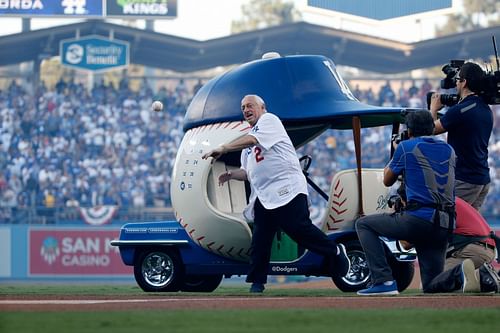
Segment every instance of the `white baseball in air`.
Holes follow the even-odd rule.
[[[155,101],[152,103],[152,107],[153,111],[158,112],[162,111],[163,109],[163,103],[160,101]]]

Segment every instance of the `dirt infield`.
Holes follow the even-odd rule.
[[[397,308],[437,308],[442,309],[451,308],[455,309],[462,308],[500,308],[500,295],[459,295],[419,296],[371,297],[358,297],[354,296],[336,297],[268,297],[264,294],[260,296],[236,297],[225,296],[227,297],[213,296],[179,297],[179,295],[167,297],[150,296],[146,295],[137,297],[121,296],[104,297],[92,296],[24,296],[4,297],[0,298],[0,311],[110,311],[133,310],[193,309],[254,309],[319,308],[366,309]]]
[[[266,291],[261,295],[250,295],[226,296],[206,294],[194,296],[182,293],[166,294],[112,295],[32,295],[26,294],[0,295],[0,311],[116,311],[139,310],[191,309],[300,309],[328,308],[351,309],[388,309],[411,308],[450,309],[473,308],[500,308],[500,294],[473,294],[469,295],[457,294],[426,295],[422,294],[385,297],[363,297],[350,293],[343,296],[320,296],[316,297],[304,296],[272,296],[265,292],[280,289],[303,289],[318,290],[336,288],[330,279],[314,280],[297,283],[284,283],[268,284]],[[420,290],[420,283],[419,274],[417,269],[414,280],[410,286],[410,290]]]

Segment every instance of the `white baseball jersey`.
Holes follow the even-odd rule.
[[[246,171],[248,179],[252,186],[252,190],[262,204],[267,209],[272,209],[280,207],[288,203],[300,193],[308,194],[306,179],[302,172],[294,147],[279,118],[273,114],[268,113],[264,113],[248,134],[256,137],[258,144],[243,150],[241,156],[241,162],[242,168]]]

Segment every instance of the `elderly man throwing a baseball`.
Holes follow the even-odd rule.
[[[262,292],[267,281],[267,273],[271,255],[272,241],[279,227],[295,241],[300,245],[325,257],[325,264],[331,275],[344,276],[350,268],[350,263],[343,245],[338,245],[327,237],[323,232],[313,225],[310,219],[307,198],[308,193],[306,180],[303,174],[293,145],[283,125],[278,117],[266,111],[266,106],[262,98],[256,95],[246,95],[241,102],[241,108],[244,118],[252,127],[248,134],[229,143],[221,146],[203,155],[203,159],[212,158],[217,159],[227,153],[241,150],[241,168],[235,171],[228,171],[219,176],[220,185],[232,179],[249,181],[255,198],[254,209],[254,222],[250,266],[246,281],[252,284],[249,292]]]

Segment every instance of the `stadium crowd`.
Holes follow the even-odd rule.
[[[0,91],[0,221],[6,222],[23,219],[20,215],[26,208],[41,207],[48,209],[56,207],[88,207],[100,205],[117,205],[123,207],[170,207],[170,177],[177,150],[183,135],[182,126],[184,114],[195,91],[199,88],[199,84],[191,88],[181,79],[173,89],[163,87],[155,92],[144,79],[138,91],[130,89],[128,79],[123,79],[116,87],[103,81],[95,85],[89,90],[83,84],[61,79],[53,89],[47,89],[42,82],[32,93],[13,80],[9,87]],[[313,179],[327,192],[334,172],[355,167],[354,148],[351,131],[329,131],[299,150],[299,155],[307,154],[313,156],[313,164],[310,170]],[[390,86],[396,81],[387,81],[379,91],[363,90],[355,86],[352,91],[361,101],[372,105],[426,107],[425,96],[433,87],[427,79],[418,83],[413,81],[399,82],[400,89],[395,90]],[[490,145],[491,189],[483,208],[484,215],[498,219],[500,214],[498,204],[500,197],[500,107],[493,106],[495,117],[494,131]],[[389,158],[389,128],[363,129],[363,167],[382,167]],[[151,112],[152,99],[163,100],[164,112]],[[312,196],[313,206],[322,208],[325,204],[319,196]],[[379,154],[385,150],[388,155]]]

